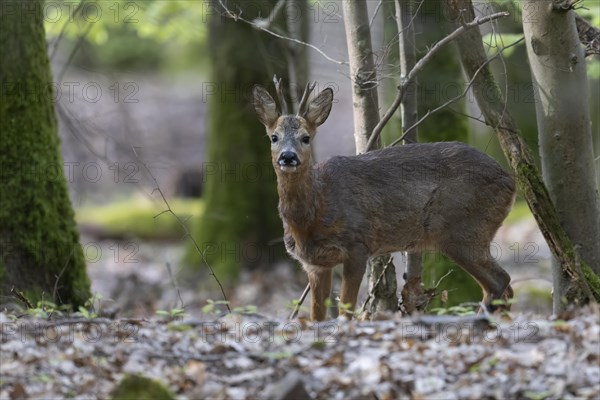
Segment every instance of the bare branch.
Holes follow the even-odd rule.
[[[188,237],[192,242],[196,250],[201,257],[204,263],[208,267],[211,276],[213,276],[221,291],[223,298],[226,301],[225,306],[231,314],[231,309],[222,284],[214,272],[213,268],[208,263],[203,252],[200,249],[198,244],[191,234],[187,226],[183,221],[172,209],[161,188],[160,187],[156,178],[146,163],[141,160],[134,146],[132,150],[136,158],[143,166],[154,182],[155,186],[152,193],[158,192],[160,195],[164,204],[167,207],[165,211],[171,214],[176,220],[185,232],[185,237]]]
[[[372,17],[369,23],[369,27],[371,28],[377,16],[380,9],[383,4],[383,0],[379,0],[378,4],[377,4]]]
[[[297,315],[300,309],[300,308],[304,301],[310,290],[310,284],[308,284],[304,290],[302,294],[294,308],[288,319],[293,320]]]
[[[477,69],[472,78],[468,83],[466,88],[462,93],[439,106],[432,110],[430,110],[414,124],[405,131],[402,136],[391,143],[388,147],[396,145],[404,140],[406,135],[423,123],[427,118],[439,111],[445,108],[464,97],[468,92],[481,70],[491,62],[500,56],[504,50],[516,45],[525,39],[523,37],[511,44],[503,47],[493,56],[490,58]],[[475,117],[472,118],[476,119]]]
[[[83,0],[73,10],[68,20],[63,26],[59,34],[53,43],[52,52],[51,50],[50,60],[53,60],[57,52],[59,44],[61,42],[66,31],[66,29],[70,22],[73,21],[75,16],[84,5],[87,1]]]
[[[268,28],[272,28],[273,22],[279,14],[283,8],[286,2],[286,0],[279,0],[275,5],[266,19],[264,18],[257,18],[253,21],[256,25],[261,26]]]
[[[236,14],[227,8],[227,7],[222,0],[219,0],[219,3],[224,10],[224,15],[229,18],[233,19],[235,21],[241,21],[248,24],[257,29],[265,32],[269,34],[278,38],[296,43],[301,45],[306,46],[316,51],[325,58],[329,61],[333,62],[339,65],[347,65],[348,63],[344,61],[337,60],[329,56],[317,47],[309,43],[277,33],[270,29],[265,25],[257,24],[256,22],[248,20],[242,17],[241,14]]]
[[[456,38],[468,30],[488,22],[499,18],[508,16],[509,12],[499,12],[483,17],[479,17],[470,22],[459,27],[453,32],[436,43],[417,63],[414,68],[410,71],[401,84],[397,95],[393,102],[374,129],[370,137],[366,147],[366,151],[373,149],[384,127],[396,111],[402,102],[408,86],[429,61],[440,51],[442,47]]]

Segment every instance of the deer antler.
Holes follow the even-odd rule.
[[[278,80],[276,75],[274,75],[273,80],[276,90],[277,95],[280,105],[281,113],[282,115],[286,115],[288,114],[287,105],[283,92],[283,87],[282,89],[281,83],[282,79],[280,77]]]
[[[306,104],[310,95],[310,94],[314,89],[316,85],[316,82],[311,82],[313,83],[308,82],[300,102],[298,109],[298,116],[301,116],[305,114],[306,110],[305,111]]]

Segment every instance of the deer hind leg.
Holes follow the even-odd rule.
[[[325,319],[327,314],[327,308],[325,304],[326,299],[329,297],[331,291],[332,279],[332,274],[333,270],[329,268],[321,268],[312,266],[308,267],[305,266],[308,276],[310,287],[311,299],[310,318],[314,321],[321,321]]]
[[[345,262],[343,268],[341,289],[340,292],[340,300],[339,315],[341,316],[345,315],[351,317],[356,305],[361,282],[366,269],[367,258],[361,258],[354,260]]]
[[[461,248],[449,247],[443,249],[444,254],[450,257],[475,279],[481,287],[483,291],[483,302],[491,311],[499,307],[491,302],[496,299],[508,300],[514,295],[510,283],[510,275],[496,263],[489,251],[488,247],[473,248],[466,246]],[[509,308],[508,303],[504,308]]]

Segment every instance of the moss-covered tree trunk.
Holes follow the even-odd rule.
[[[582,260],[589,264],[596,274],[600,276],[600,204],[596,185],[586,66],[584,50],[580,43],[575,22],[575,11],[565,9],[552,0],[524,0],[522,6],[531,18],[524,19],[523,24],[529,61],[533,78],[542,170],[543,176],[563,227],[573,242],[579,246],[578,251]],[[554,286],[554,312],[559,312],[569,303],[577,302],[576,293],[571,287],[575,285],[556,261],[553,266]]]
[[[535,164],[528,147],[520,135],[517,127],[510,113],[504,106],[503,96],[488,66],[482,66],[487,60],[480,32],[472,28],[456,39],[463,68],[468,78],[473,80],[473,93],[488,125],[493,127],[506,157],[512,169],[519,188],[527,202],[552,252],[564,271],[586,296],[600,301],[600,278],[585,261],[579,259],[572,241],[562,226],[547,189]],[[471,0],[456,0],[447,4],[448,14],[454,22],[456,27],[473,20],[475,16]],[[479,69],[479,74],[474,76]]]
[[[12,287],[23,292],[32,301],[40,299],[76,305],[83,304],[90,296],[90,284],[86,273],[84,259],[65,180],[53,102],[50,65],[48,61],[42,12],[44,1],[22,1],[0,0],[0,255],[0,294],[8,296]]]
[[[194,229],[194,235],[209,264],[213,266],[219,278],[226,280],[236,279],[241,269],[264,268],[283,256],[282,224],[278,216],[276,182],[271,160],[269,141],[250,104],[250,95],[253,85],[258,84],[271,88],[273,75],[283,78],[283,82],[289,82],[286,58],[286,42],[258,30],[243,22],[226,17],[218,1],[214,1],[212,6],[219,12],[212,15],[209,32],[212,79],[205,84],[209,105],[209,144],[207,161],[204,165],[205,183],[205,212]],[[268,16],[276,1],[253,2],[237,1],[226,1],[228,9],[240,14],[247,20]],[[201,264],[201,259],[194,248],[188,250],[188,260],[195,264]],[[280,28],[284,24],[285,18],[280,15],[274,23]]]

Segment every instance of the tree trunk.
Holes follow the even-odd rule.
[[[543,178],[557,211],[560,223],[575,245],[582,260],[588,264],[596,274],[600,276],[600,203],[596,188],[588,87],[584,49],[580,44],[575,19],[575,11],[554,7],[556,0],[523,0],[522,7],[528,18],[523,19],[523,28],[526,40],[528,57],[532,72]],[[577,290],[573,291],[574,284],[555,261],[553,266],[554,284],[553,298],[555,314],[565,308],[565,298],[568,303],[579,302]]]
[[[395,15],[398,26],[399,38],[399,53],[401,82],[414,67],[416,63],[416,48],[412,4],[412,0],[395,0]],[[414,79],[412,83],[406,87],[407,94],[404,97],[401,105],[402,123],[402,133],[406,132],[408,128],[412,127],[418,120],[418,110],[417,79]],[[421,286],[423,265],[423,260],[420,252],[415,253],[407,252],[405,284],[405,289],[409,289],[421,290]],[[414,129],[405,136],[404,144],[414,143],[418,143],[418,129]],[[408,299],[414,297],[406,295],[403,289],[403,304],[406,310],[414,310],[417,306],[412,304],[408,304]]]
[[[582,290],[590,289],[593,297],[598,301],[600,300],[600,279],[586,263],[578,261],[574,246],[561,225],[556,211],[527,146],[519,134],[515,123],[508,110],[504,108],[503,97],[488,66],[480,68],[487,60],[480,32],[472,28],[456,39],[463,67],[468,78],[473,80],[473,93],[488,125],[492,126],[496,133],[504,153],[507,158],[515,176],[517,183],[531,210],[553,254],[559,261],[563,269],[572,279],[577,281]],[[449,15],[455,22],[456,28],[463,22],[470,22],[475,18],[471,0],[456,0],[447,6]],[[475,73],[481,68],[479,74],[474,78]],[[590,287],[584,285],[586,280]]]
[[[350,76],[352,80],[352,91],[354,123],[354,134],[357,154],[365,153],[368,140],[373,130],[379,121],[379,112],[377,86],[377,76],[373,56],[367,6],[366,2],[343,0],[343,7],[344,20],[350,65]],[[370,263],[369,287],[373,297],[370,304],[370,313],[387,310],[398,311],[398,301],[396,291],[397,287],[394,264],[389,261],[390,255],[386,255],[371,258]]]
[[[282,237],[282,224],[277,213],[278,200],[275,177],[270,161],[270,146],[263,127],[258,121],[250,104],[250,95],[253,85],[258,84],[271,87],[274,74],[289,82],[286,54],[286,42],[253,28],[247,24],[214,13],[210,22],[209,34],[212,69],[212,80],[205,86],[209,104],[209,142],[207,160],[204,164],[205,184],[205,210],[201,219],[194,229],[194,235],[209,264],[214,268],[219,278],[230,281],[238,277],[240,270],[254,270],[267,267],[285,255],[282,242],[276,240]],[[258,3],[239,1],[227,1],[228,8],[250,20],[268,15],[276,1]],[[202,264],[201,256],[190,246],[187,259],[191,264]],[[285,25],[284,15],[279,15],[274,24]],[[219,3],[215,0],[214,9],[221,10]]]
[[[53,103],[50,66],[47,53],[43,19],[43,0],[20,2],[2,0],[0,4],[0,18],[2,25],[0,32],[0,62],[2,101],[0,105],[0,179],[1,183],[0,208],[0,295],[8,296],[12,287],[22,292],[33,303],[42,298],[57,303],[69,303],[76,307],[83,304],[90,296],[90,285],[65,179]]]
[[[289,83],[288,85],[293,106],[294,112],[297,112],[297,107],[304,90],[306,84],[309,80],[309,66],[308,47],[294,42],[287,42],[288,51]],[[305,0],[286,0],[286,22],[288,29],[289,37],[305,42],[309,42],[309,19],[304,17],[309,13],[308,2]]]

